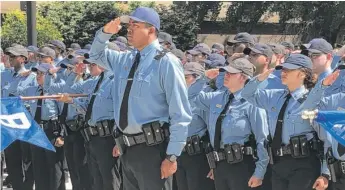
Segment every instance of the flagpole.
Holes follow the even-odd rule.
[[[57,99],[62,97],[63,95],[64,94],[60,94],[58,95],[54,95],[38,96],[25,96],[19,97],[23,100],[29,100],[44,99]],[[65,94],[68,95],[68,96],[73,98],[78,97],[88,97],[88,95],[86,94]]]

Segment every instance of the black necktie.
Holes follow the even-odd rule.
[[[279,113],[276,126],[275,132],[272,143],[272,148],[275,153],[281,148],[282,142],[282,130],[283,126],[284,114],[286,110],[290,97],[291,99],[291,94],[288,94],[286,97],[286,99]]]
[[[41,122],[42,107],[42,103],[43,99],[38,99],[37,104],[37,106],[34,119],[39,125]],[[43,96],[43,89],[40,88],[39,90],[40,94],[40,96]]]
[[[133,84],[133,80],[135,72],[137,69],[139,65],[140,59],[140,53],[139,51],[136,55],[135,60],[131,68],[130,72],[128,76],[127,84],[125,89],[121,105],[120,112],[119,126],[123,131],[128,125],[128,104],[129,96],[132,84]]]
[[[85,121],[88,122],[88,121],[91,117],[92,109],[94,101],[95,101],[96,95],[95,93],[97,92],[104,77],[104,72],[102,72],[94,90],[89,103],[87,109],[85,116]]]
[[[60,123],[65,124],[68,113],[68,103],[64,103],[62,112],[59,118],[60,122]]]
[[[214,149],[217,151],[219,151],[220,147],[221,137],[221,128],[222,122],[225,117],[225,113],[226,113],[235,95],[231,94],[230,93],[229,98],[218,118],[217,118],[215,131],[214,144]]]
[[[342,157],[345,153],[345,146],[341,145],[343,144],[338,143],[337,150],[340,157]]]

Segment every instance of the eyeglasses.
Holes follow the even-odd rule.
[[[318,57],[322,55],[322,53],[311,53],[307,55],[312,59],[318,58]]]

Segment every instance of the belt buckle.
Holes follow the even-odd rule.
[[[130,144],[127,136],[123,135],[122,137],[125,145],[129,147],[130,147]]]
[[[214,151],[212,152],[215,159],[215,161],[219,162],[220,161],[219,157],[218,152]]]
[[[340,166],[341,164],[341,167],[342,173],[345,174],[345,162],[341,162]]]

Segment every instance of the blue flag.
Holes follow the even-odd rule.
[[[315,120],[317,122],[328,132],[330,133],[333,138],[341,144],[345,146],[345,111],[319,111]]]
[[[28,111],[24,106],[20,98],[18,97],[11,97],[7,98],[1,98],[0,126],[1,134],[1,152],[10,145],[10,144],[16,140],[24,141],[35,145],[55,152],[55,148],[48,139],[43,130],[39,126],[33,119]]]

